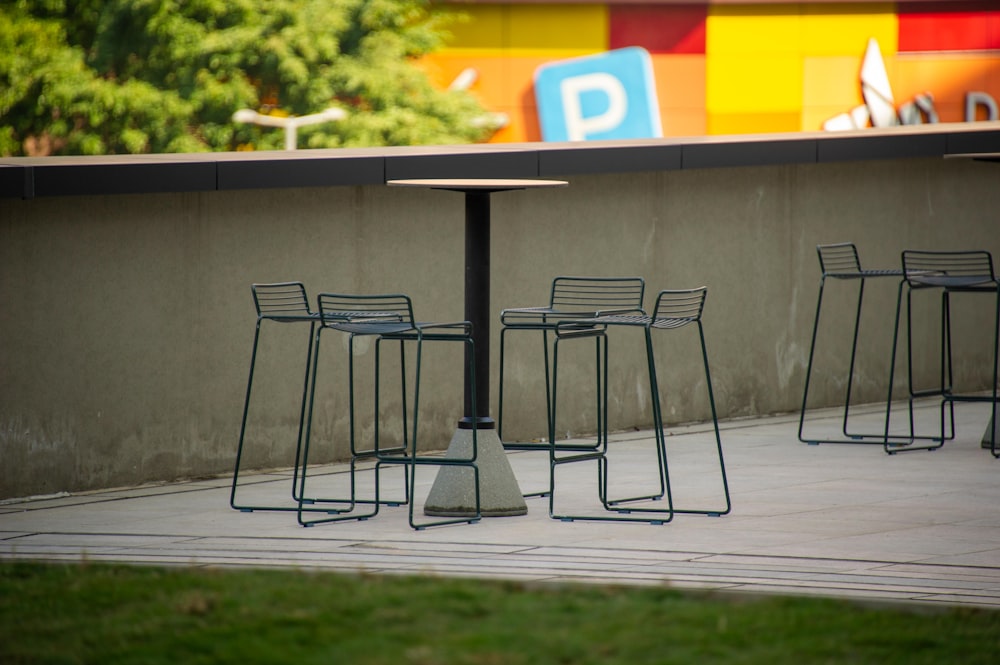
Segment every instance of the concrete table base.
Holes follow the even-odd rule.
[[[480,482],[480,514],[486,517],[524,515],[528,510],[489,414],[490,396],[490,319],[493,313],[490,307],[490,252],[491,234],[490,198],[493,193],[527,189],[568,186],[568,182],[559,180],[466,178],[388,180],[389,186],[422,187],[463,193],[465,200],[465,268],[464,291],[465,319],[472,324],[473,348],[466,348],[466,364],[474,366],[474,372],[466,370],[464,389],[464,416],[445,454],[458,458],[470,458],[472,449],[472,430],[461,425],[478,421],[478,463]],[[425,505],[425,515],[448,517],[471,517],[475,515],[475,491],[470,470],[457,466],[441,466]]]
[[[514,474],[495,429],[477,429],[478,460],[480,483],[480,500],[481,516],[486,517],[516,516],[527,514],[527,507]],[[441,466],[425,503],[425,514],[431,516],[454,517],[467,517],[475,514],[475,499],[472,473],[467,467],[455,466]],[[447,457],[468,458],[472,455],[472,430],[460,428],[455,431],[446,453]]]
[[[988,449],[992,448],[991,434],[992,434],[993,421],[1000,417],[1000,403],[994,404],[994,412],[989,423],[988,423],[981,442],[982,448]],[[1000,420],[997,421],[998,433],[998,437],[1000,437]]]

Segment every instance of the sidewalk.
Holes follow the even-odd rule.
[[[528,498],[527,516],[484,518],[480,523],[415,531],[407,526],[407,507],[386,507],[373,519],[301,528],[292,513],[240,513],[229,508],[229,477],[1,503],[0,508],[0,559],[121,562],[166,565],[283,567],[350,572],[484,577],[541,582],[593,582],[743,592],[793,594],[1000,608],[1000,463],[979,445],[989,417],[989,405],[958,404],[958,436],[938,451],[886,455],[880,445],[805,445],[797,440],[798,414],[724,423],[722,435],[733,507],[730,515],[719,517],[679,515],[665,525],[559,522],[548,518],[548,499]],[[710,425],[671,428],[668,449],[677,507],[722,503],[718,475],[711,463],[715,440]],[[632,492],[649,472],[651,430],[614,435],[611,482]],[[578,464],[560,473],[559,500],[577,507],[595,505],[594,465]],[[532,452],[508,455],[523,492],[541,488],[548,481],[545,457]],[[244,498],[287,496],[292,472],[248,475]],[[811,411],[806,426],[834,436],[839,428],[839,411]],[[875,407],[857,409],[859,428],[877,429],[882,410]],[[932,427],[938,412],[935,403],[918,408],[918,426]],[[385,493],[402,486],[400,472],[392,470],[383,479]],[[431,467],[418,482],[417,496],[423,496],[434,479]],[[342,466],[321,469],[331,481],[344,478]]]

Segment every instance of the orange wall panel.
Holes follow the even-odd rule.
[[[838,107],[842,110],[864,103],[861,92],[860,73],[862,59],[860,55],[840,57],[813,57],[805,59],[803,73],[803,107],[826,106]]]
[[[942,56],[934,57],[927,55],[918,57],[901,55],[894,58],[893,69],[895,76],[890,79],[898,102],[902,99],[907,99],[921,92],[929,91],[941,96],[973,90],[987,91],[991,83],[992,74],[997,72],[1000,61],[996,58],[978,57],[974,55],[962,56]]]
[[[662,109],[705,109],[705,89],[706,57],[701,55],[653,55],[652,60],[659,104]]]
[[[671,109],[665,115],[662,120],[663,137],[696,136],[701,136],[708,133],[706,115],[702,109],[695,110]]]
[[[706,58],[702,55],[652,55],[654,77],[661,114],[661,123],[664,136],[683,136],[702,135],[706,132],[705,107],[705,88]]]
[[[894,59],[893,68],[894,75],[890,77],[897,106],[913,99],[916,95],[927,92],[933,96],[935,108],[942,122],[964,122],[965,95],[969,92],[985,92],[1000,104],[1000,58],[973,54],[953,55],[942,54],[938,56],[901,54]]]
[[[897,108],[922,92],[932,93],[941,122],[963,121],[966,92],[986,92],[1000,103],[1000,0],[932,1],[900,4],[888,2],[681,4],[637,1],[601,4],[570,1],[566,3],[455,4],[451,7],[472,16],[470,22],[454,27],[451,47],[422,60],[435,83],[445,88],[465,67],[474,67],[479,77],[470,90],[490,111],[507,114],[509,125],[494,136],[493,141],[540,141],[533,81],[535,71],[540,65],[617,48],[641,46],[651,53],[664,136],[820,130],[824,122],[862,104],[860,67],[868,38],[876,38],[882,52]]]

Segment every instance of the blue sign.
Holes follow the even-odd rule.
[[[596,55],[566,60],[544,65],[535,71],[534,86],[542,138],[546,141],[574,141],[608,139],[656,138],[663,136],[651,60],[647,50],[637,47],[628,47]]]

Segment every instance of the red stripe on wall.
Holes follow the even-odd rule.
[[[610,6],[609,21],[609,49],[631,46],[640,46],[654,54],[705,54],[707,5],[641,5],[615,4]]]
[[[899,41],[898,48],[900,52],[927,51],[1000,50],[1000,8],[995,0],[985,1],[953,2],[931,2],[902,5],[898,8]]]

